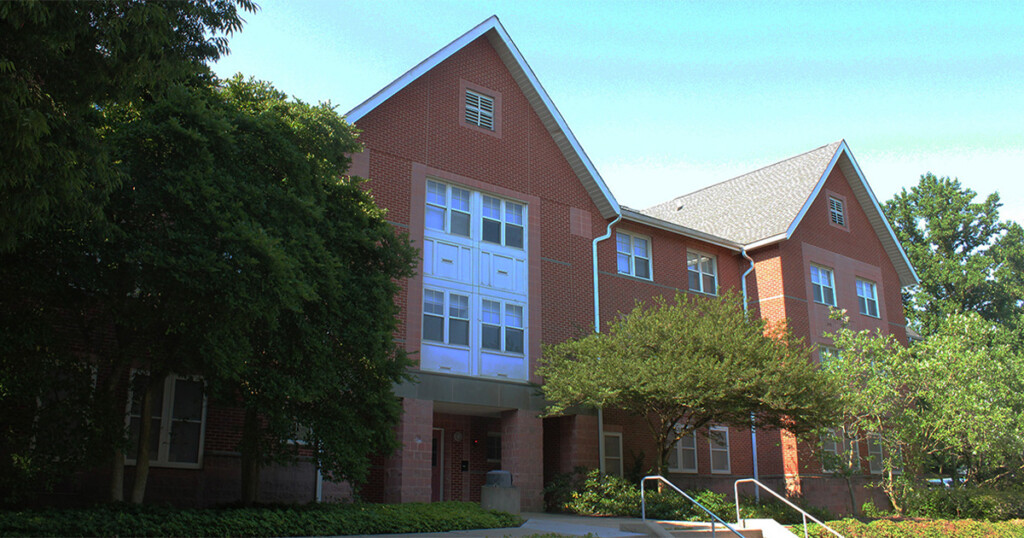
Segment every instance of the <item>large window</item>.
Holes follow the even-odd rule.
[[[422,338],[426,340],[460,346],[469,346],[469,296],[437,290],[424,289]]]
[[[858,279],[856,282],[856,288],[860,313],[866,315],[879,318],[877,298],[877,290],[876,285],[872,282]]]
[[[815,302],[832,306],[836,306],[833,275],[832,269],[811,265],[810,269],[813,299]]]
[[[604,435],[604,447],[605,473],[608,475],[623,477],[623,461],[622,434],[617,432],[606,432]]]
[[[204,434],[206,401],[201,380],[172,374],[168,376],[153,395],[151,419],[152,426],[149,441],[150,461],[152,465],[175,467],[198,468],[201,464],[203,438]],[[129,419],[130,439],[132,443],[126,459],[128,464],[134,464],[138,448],[138,436],[141,422],[142,392],[132,392]],[[142,373],[135,373],[133,387],[145,387],[149,377]]]
[[[471,226],[470,191],[457,187],[427,180],[425,223],[427,228],[469,238],[471,234]]]
[[[881,436],[876,433],[869,433],[866,437],[867,448],[869,461],[869,469],[872,474],[881,474],[884,468],[883,455],[883,448]]]
[[[525,224],[524,219],[524,205],[484,195],[483,199],[482,220],[482,237],[484,241],[515,248],[523,248]]]
[[[482,299],[482,340],[481,345],[484,349],[519,354],[524,353],[524,310],[522,306],[498,300]]]
[[[697,462],[696,432],[692,432],[681,437],[677,442],[674,449],[669,452],[668,463],[668,468],[670,472],[676,472],[695,473],[698,471]]]
[[[687,258],[689,281],[689,290],[713,295],[717,294],[717,266],[715,257],[695,252],[687,251]]]
[[[727,427],[716,426],[709,429],[709,433],[711,464],[711,472],[727,474],[731,472],[729,448],[729,432]]]
[[[617,232],[617,267],[618,273],[645,279],[651,279],[651,261],[650,242],[647,238],[623,232]]]
[[[822,451],[822,470],[827,473],[836,471],[836,469],[845,468],[853,469],[859,467],[859,449],[856,439],[851,436],[845,435],[842,429],[835,429],[821,437]]]

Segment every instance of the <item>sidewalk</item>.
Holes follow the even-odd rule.
[[[508,536],[513,537],[555,533],[567,536],[583,536],[590,535],[603,538],[617,538],[643,535],[619,531],[619,525],[624,522],[640,520],[633,518],[609,517],[592,517],[542,513],[529,513],[525,512],[520,515],[527,521],[520,527],[455,531],[444,533],[429,533],[373,535],[377,538],[442,537],[490,537],[499,538]]]

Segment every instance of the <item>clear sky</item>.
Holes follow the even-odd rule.
[[[496,13],[620,203],[639,209],[845,138],[880,202],[913,185],[924,172],[954,177],[983,196],[997,190],[1003,199],[1002,217],[1024,223],[1024,4],[1017,2],[744,2],[694,1],[620,2],[532,0],[475,2],[446,0],[398,1],[257,0],[262,7],[230,41],[232,53],[214,66],[221,77],[238,72],[274,83],[281,90],[309,102],[330,101],[343,114],[434,52]]]

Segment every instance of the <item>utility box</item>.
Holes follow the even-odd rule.
[[[487,510],[498,510],[516,514],[521,513],[521,503],[519,490],[512,485],[512,477],[510,471],[489,471],[486,475],[485,485],[481,487],[481,507]]]

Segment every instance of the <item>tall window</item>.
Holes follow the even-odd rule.
[[[841,358],[839,351],[836,347],[821,345],[819,347],[819,363],[825,363],[831,360],[836,360]]]
[[[697,466],[697,457],[696,432],[691,432],[678,440],[673,451],[669,451],[668,466],[670,472],[677,472],[696,473],[698,469]]]
[[[812,265],[810,269],[813,297],[814,301],[820,303],[832,306],[836,306],[834,287],[833,272],[829,269]]]
[[[856,282],[856,288],[860,313],[868,316],[879,317],[877,299],[877,290],[876,285],[872,282],[858,279]]]
[[[709,433],[711,464],[711,473],[731,473],[729,449],[729,432],[727,427],[716,426],[709,429]]]
[[[483,200],[482,220],[483,240],[488,242],[516,248],[523,248],[524,242],[524,205],[484,195]]]
[[[460,346],[469,346],[469,296],[437,290],[424,289],[422,338],[426,340]]]
[[[853,469],[859,467],[859,451],[857,441],[851,436],[845,435],[843,429],[834,429],[830,433],[823,435],[821,439],[823,456],[822,465],[823,472],[834,472],[840,468],[846,468]]]
[[[522,306],[501,301],[484,299],[482,303],[482,348],[497,351],[519,354],[524,354],[524,312]]]
[[[494,114],[495,110],[493,98],[470,90],[466,90],[465,99],[465,122],[490,130],[494,130]]]
[[[501,463],[501,456],[502,434],[497,432],[488,432],[486,440],[486,458],[488,462],[497,463]]]
[[[833,223],[839,226],[845,226],[844,206],[842,200],[832,196],[828,197],[829,203],[830,218]]]
[[[470,237],[470,191],[457,187],[427,180],[425,223],[427,228],[465,237]]]
[[[651,279],[651,264],[650,243],[647,238],[629,234],[624,232],[617,232],[617,263],[618,273],[645,279]]]
[[[869,469],[872,474],[881,474],[884,468],[883,457],[883,448],[881,436],[876,433],[869,433],[866,437],[867,446],[869,461]]]
[[[617,432],[606,432],[604,435],[604,444],[605,473],[609,475],[623,477],[623,463],[622,434]]]
[[[202,447],[205,425],[205,411],[206,401],[201,380],[172,374],[168,376],[153,395],[151,417],[152,425],[149,443],[151,465],[174,467],[197,468],[201,463]],[[138,448],[138,435],[141,421],[142,393],[132,393],[129,417],[129,427],[132,443],[126,459],[128,464],[134,464]],[[148,384],[148,376],[136,372],[134,385],[140,387]]]
[[[687,252],[687,256],[689,283],[689,290],[713,295],[717,294],[717,266],[715,257],[695,252]]]

